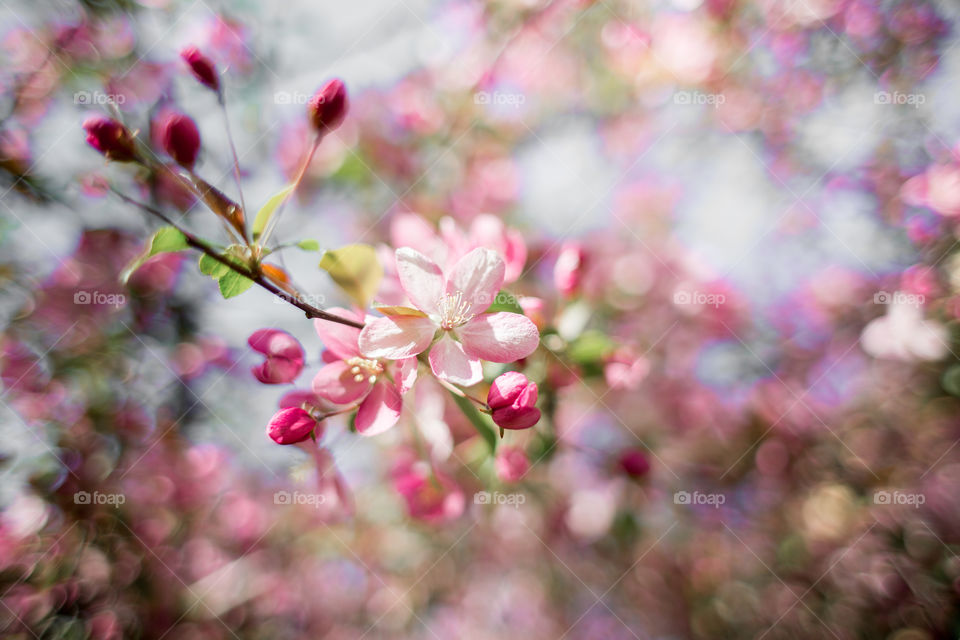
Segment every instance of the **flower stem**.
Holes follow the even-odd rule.
[[[241,208],[244,212],[245,216],[248,215],[241,184],[241,176],[239,166],[239,160],[231,130],[230,124],[223,91],[221,89],[218,93],[218,101],[223,117],[228,140],[233,160],[233,171],[238,190]]]
[[[214,248],[191,233],[183,229],[162,212],[151,206],[136,200],[111,187],[111,191],[124,201],[140,208],[180,231],[184,236],[188,245],[206,254],[218,262],[250,280],[280,298],[304,312],[308,318],[317,318],[357,328],[363,328],[363,324],[328,312],[310,305],[302,300],[303,296],[292,294],[282,290],[269,281],[259,272],[235,263],[225,258]]]

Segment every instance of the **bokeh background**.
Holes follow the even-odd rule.
[[[924,640],[960,635],[960,441],[956,216],[960,214],[959,6],[945,1],[787,0],[600,0],[283,2],[0,0],[0,284],[0,378],[0,630],[17,638],[808,638]],[[322,344],[303,314],[258,289],[225,301],[186,253],[154,257],[124,285],[118,277],[156,227],[147,216],[104,191],[104,182],[164,209],[196,232],[216,239],[219,224],[169,182],[110,163],[87,145],[81,123],[91,114],[113,114],[149,140],[155,121],[172,108],[194,117],[204,140],[198,172],[233,194],[229,140],[216,99],[187,72],[178,52],[199,45],[221,68],[246,201],[252,210],[292,180],[309,144],[305,102],[331,76],[346,81],[352,106],[344,125],[324,141],[277,233],[281,243],[313,237],[326,249],[350,243],[395,244],[406,213],[465,227],[491,213],[521,234],[529,254],[514,293],[543,300],[544,351],[529,364],[540,386],[544,419],[532,431],[508,433],[492,458],[454,406],[427,387],[397,428],[373,439],[351,434],[347,419],[330,419],[322,444],[341,481],[333,488],[301,449],[277,446],[263,434],[281,393],[254,381],[247,337],[262,326],[289,330],[307,349],[309,375],[320,366]],[[284,250],[278,260],[320,307],[349,304],[308,252]],[[313,504],[278,504],[277,491],[320,496]]]

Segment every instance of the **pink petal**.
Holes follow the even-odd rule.
[[[471,357],[501,363],[513,362],[529,355],[539,346],[539,333],[532,321],[523,315],[505,312],[478,315],[457,329],[457,333],[463,343],[465,352]]]
[[[433,255],[439,249],[443,249],[443,244],[438,237],[432,226],[419,215],[407,212],[402,212],[394,216],[391,222],[390,229],[391,244],[396,247],[410,247],[426,255]]]
[[[370,393],[360,406],[356,416],[355,425],[358,433],[367,436],[372,436],[384,432],[396,424],[402,408],[402,399],[396,387],[383,377],[373,387]]]
[[[350,371],[351,366],[342,360],[322,367],[313,380],[312,389],[315,394],[336,404],[348,404],[359,398],[371,387],[366,375],[361,381],[356,381],[354,375]]]
[[[418,372],[418,359],[411,357],[398,361],[395,377],[397,381],[399,393],[404,394],[412,388],[417,378]]]
[[[359,347],[362,354],[369,358],[402,359],[417,355],[429,347],[437,327],[430,318],[407,316],[375,318],[366,324],[359,337]]]
[[[482,374],[481,365],[478,359],[467,356],[461,344],[452,339],[449,335],[445,335],[432,348],[429,355],[429,360],[433,373],[439,378],[452,383],[468,386],[478,383],[482,380]]]
[[[464,298],[470,305],[466,312],[468,314],[482,313],[490,306],[504,281],[505,265],[503,260],[495,251],[484,248],[476,248],[465,255],[455,264],[446,287],[448,293],[461,292]]]
[[[427,313],[435,314],[438,310],[438,303],[443,293],[443,287],[444,281],[441,269],[434,261],[417,251],[408,247],[404,247],[397,250],[396,254],[397,264],[397,272],[402,286],[408,297],[415,307]]]
[[[332,352],[340,359],[347,359],[361,355],[357,346],[360,329],[341,324],[319,319],[314,319],[314,326],[326,349]],[[331,313],[362,323],[365,319],[360,315],[348,310],[340,308],[329,308]]]

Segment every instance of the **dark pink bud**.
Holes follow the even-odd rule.
[[[348,111],[348,99],[345,84],[339,79],[334,79],[329,81],[316,92],[308,103],[308,115],[313,126],[322,133],[333,130],[340,126]]]
[[[175,113],[171,113],[164,117],[160,124],[160,136],[163,148],[180,165],[192,169],[200,149],[200,134],[194,121],[186,115]]]
[[[634,479],[638,479],[648,473],[650,469],[649,459],[644,451],[638,448],[632,448],[622,452],[619,458],[618,463],[621,470]]]
[[[312,432],[317,426],[317,421],[304,409],[297,407],[291,407],[279,410],[271,419],[266,430],[268,436],[277,443],[282,445],[295,444],[307,440]]]
[[[541,412],[535,406],[538,396],[538,386],[522,374],[517,372],[507,372],[496,378],[492,384],[487,399],[487,403],[492,410],[492,418],[497,425],[504,429],[512,429],[516,430],[530,428],[540,420]]]
[[[265,384],[282,384],[292,382],[303,369],[304,359],[304,352],[298,341],[286,332],[274,329],[263,329],[255,332],[248,340],[250,347],[256,351],[266,356],[266,361],[262,364],[252,368],[252,372],[259,381]]]
[[[83,127],[87,133],[87,142],[94,148],[110,160],[125,162],[136,160],[136,151],[133,137],[123,124],[113,119],[102,117],[91,117],[84,122]]]
[[[220,82],[218,73],[214,64],[210,59],[200,52],[197,47],[191,46],[181,51],[181,57],[189,66],[194,75],[200,83],[214,91],[219,93],[220,89]]]

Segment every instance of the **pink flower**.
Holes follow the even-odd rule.
[[[584,251],[578,243],[565,243],[561,248],[554,270],[554,283],[558,290],[565,296],[571,296],[576,290],[580,283],[584,257]]]
[[[268,436],[278,444],[285,445],[298,443],[307,440],[313,430],[320,425],[310,413],[299,407],[288,407],[277,412],[268,423],[266,431]]]
[[[490,249],[476,248],[460,259],[446,275],[433,260],[410,248],[400,248],[396,253],[398,274],[404,291],[416,309],[394,308],[391,314],[368,323],[359,335],[360,351],[369,358],[402,359],[418,355],[430,348],[429,360],[432,371],[439,379],[468,386],[482,380],[481,360],[504,363],[512,362],[530,355],[539,345],[539,334],[534,324],[523,315],[507,312],[485,313],[503,283],[505,266],[502,258]],[[440,336],[436,344],[433,339],[439,330]]]
[[[197,47],[188,47],[181,52],[181,57],[188,65],[194,75],[200,83],[214,91],[219,93],[220,89],[220,80],[214,64],[208,57],[201,53]]]
[[[283,384],[291,382],[299,375],[303,368],[304,360],[304,352],[298,341],[289,334],[283,331],[274,329],[263,329],[255,332],[248,338],[248,343],[252,349],[266,356],[266,361],[260,365],[252,368],[252,373],[262,384]]]
[[[187,168],[192,169],[198,155],[201,141],[199,131],[194,121],[189,116],[173,112],[166,115],[160,123],[160,137],[164,149],[177,163]]]
[[[499,449],[495,461],[495,468],[498,478],[504,482],[516,482],[522,479],[529,469],[530,465],[529,459],[523,449],[519,447],[507,447]]]
[[[493,411],[492,418],[497,425],[504,429],[512,429],[516,430],[530,428],[540,420],[541,412],[535,406],[538,396],[538,386],[522,374],[517,372],[508,372],[501,375],[494,380],[488,393],[487,403]]]
[[[650,463],[644,451],[638,448],[633,448],[623,451],[619,457],[618,464],[621,470],[633,479],[637,479],[647,474],[650,469]]]
[[[92,117],[83,122],[83,128],[87,131],[87,143],[101,153],[109,160],[124,162],[136,160],[136,153],[133,136],[124,125],[113,119],[102,117]]]
[[[376,435],[392,427],[398,420],[402,406],[402,394],[411,388],[417,376],[417,362],[415,358],[405,359],[398,363],[391,373],[395,382],[391,382],[386,363],[379,360],[363,356],[358,344],[362,331],[353,327],[318,319],[315,323],[315,327],[326,348],[325,359],[329,363],[318,372],[313,381],[312,388],[316,395],[336,404],[359,403],[355,424],[358,432],[368,436]],[[362,322],[363,317],[348,310],[335,308],[330,312]]]
[[[345,86],[341,79],[334,79],[329,81],[312,96],[308,105],[308,112],[309,120],[317,130],[323,133],[334,130],[339,127],[347,115],[349,103]]]
[[[925,206],[944,216],[955,216],[960,215],[960,166],[952,165],[932,165],[925,172],[908,180],[902,185],[900,193],[903,200],[908,204],[915,206]]]
[[[607,385],[613,389],[623,389],[634,390],[638,388],[650,371],[650,363],[645,357],[633,357],[627,354],[613,356],[604,366],[604,374]]]
[[[397,465],[392,473],[394,488],[404,499],[411,517],[428,522],[435,523],[456,519],[463,513],[465,504],[463,492],[449,477],[439,472],[433,472],[425,462],[404,461]]]

